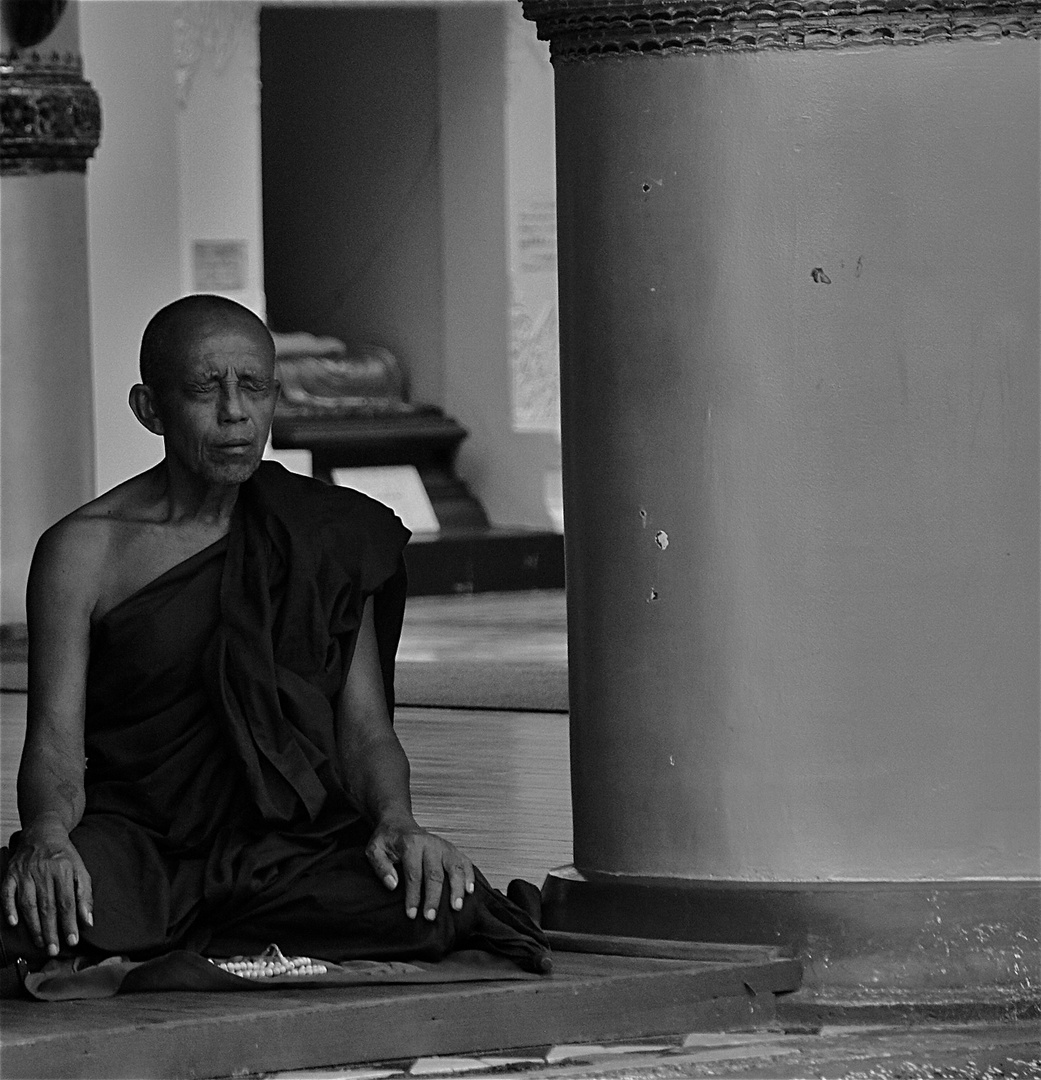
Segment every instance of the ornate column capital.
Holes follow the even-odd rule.
[[[14,51],[0,56],[0,175],[27,175],[60,171],[85,172],[87,160],[95,153],[101,135],[101,113],[99,95],[83,76],[81,58],[73,53],[41,55],[35,52]]]
[[[937,40],[1041,37],[1041,2],[974,2],[970,0],[719,0],[715,2],[668,3],[655,0],[522,0],[526,17],[537,23],[539,38],[550,41],[553,62],[637,55],[746,51],[772,48],[813,49],[882,44],[917,44]]]

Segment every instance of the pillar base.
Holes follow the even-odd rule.
[[[1030,879],[953,881],[856,881],[852,882],[695,880],[600,874],[565,867],[550,872],[543,886],[543,922],[547,929],[698,941],[777,945],[789,948],[803,964],[805,992],[834,1001],[901,998],[974,995],[1009,1002],[1041,999],[1041,949],[1038,944],[1041,882]]]

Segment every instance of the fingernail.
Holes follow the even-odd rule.
[[[425,916],[428,921],[434,921],[436,917],[436,909],[430,908],[426,910]]]
[[[395,889],[397,882],[396,876],[388,874],[384,879],[384,883],[388,889]]]
[[[406,914],[409,919],[416,919],[418,912],[416,907],[411,907],[406,909]]]
[[[74,933],[70,933],[67,937],[67,943],[71,946],[75,946],[78,942],[78,936]]]
[[[473,882],[467,884],[466,890],[469,894],[473,894],[475,886]]]
[[[47,951],[50,956],[57,956],[59,952],[59,948],[57,944],[52,943],[47,946]]]
[[[85,915],[85,920],[88,926],[93,926],[93,921],[92,912],[88,911]]]
[[[8,918],[9,925],[13,926],[12,927],[17,925],[18,921],[17,917],[14,915],[9,915]]]
[[[463,901],[461,897],[458,897],[453,900],[452,904],[453,908],[457,911],[461,909],[463,905]]]

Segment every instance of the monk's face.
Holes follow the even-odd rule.
[[[274,352],[270,337],[249,326],[226,321],[200,326],[186,334],[157,402],[167,454],[191,473],[210,483],[231,484],[244,482],[259,466],[269,432],[279,388],[274,376]]]

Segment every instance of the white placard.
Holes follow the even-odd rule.
[[[353,488],[385,504],[395,511],[406,527],[414,533],[438,532],[440,527],[428,495],[416,468],[412,465],[344,468],[331,469],[333,480],[337,485]]]

